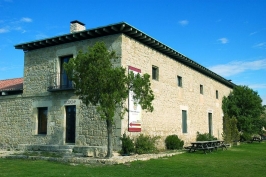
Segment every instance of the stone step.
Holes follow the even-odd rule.
[[[68,152],[72,152],[75,145],[39,145],[23,144],[19,144],[18,147],[19,150],[28,151],[52,151],[54,152],[59,151],[63,152],[64,151]]]
[[[54,152],[58,152],[67,154],[72,153],[78,154],[82,154],[82,156],[89,157],[105,157],[107,153],[107,147],[105,146],[84,146],[66,145],[41,145],[23,144],[19,144],[18,147],[19,150],[24,151],[41,151]]]

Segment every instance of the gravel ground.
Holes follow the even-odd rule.
[[[22,151],[0,151],[0,158],[24,159],[41,160],[56,161],[65,163],[76,164],[122,164],[131,162],[136,161],[143,161],[153,159],[162,158],[166,158],[175,155],[183,153],[182,151],[160,152],[162,153],[154,154],[144,154],[140,155],[136,154],[129,156],[122,156],[119,154],[115,152],[113,155],[113,157],[108,159],[104,158],[83,157],[79,154],[72,153],[66,154],[60,157],[49,157],[40,155],[36,155],[36,151],[34,155],[30,155],[30,151],[25,155],[26,154]]]

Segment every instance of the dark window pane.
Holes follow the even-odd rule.
[[[154,80],[158,80],[159,78],[159,68],[155,66],[152,66],[152,79]]]
[[[182,77],[180,76],[177,77],[178,86],[181,87],[182,87]]]
[[[72,86],[72,81],[69,80],[67,75],[66,72],[63,67],[64,63],[68,63],[70,59],[71,58],[74,56],[65,56],[67,57],[62,57],[60,63],[61,61],[60,72],[60,84],[61,88],[71,88]]]
[[[203,85],[200,85],[200,94],[203,94]]]
[[[48,114],[47,108],[38,108],[38,134],[47,134],[47,112]]]

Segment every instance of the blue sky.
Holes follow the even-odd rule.
[[[23,51],[14,49],[14,45],[22,43],[69,33],[70,21],[78,20],[86,24],[87,29],[103,26],[124,21],[202,65],[239,85],[246,85],[258,92],[263,100],[263,104],[266,104],[266,11],[266,0],[260,0],[155,0],[99,0],[95,1],[89,0],[0,0],[0,80],[5,79],[23,77],[23,59],[24,55]]]

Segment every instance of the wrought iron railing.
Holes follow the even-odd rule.
[[[48,80],[47,84],[48,82],[47,90],[51,92],[54,91],[68,90],[72,90],[74,89],[74,85],[72,81],[70,81],[65,73],[53,73],[49,75],[48,76]]]

